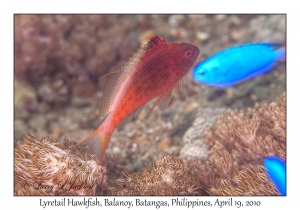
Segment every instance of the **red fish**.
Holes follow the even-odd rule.
[[[198,47],[185,43],[166,43],[164,38],[160,38],[154,35],[147,44],[142,47],[126,64],[121,70],[111,76],[105,89],[102,98],[100,108],[100,116],[106,117],[102,124],[97,129],[97,130],[84,140],[77,144],[82,146],[87,145],[90,147],[92,153],[96,155],[99,159],[100,165],[103,164],[104,153],[106,149],[111,136],[116,127],[123,121],[137,114],[149,100],[159,96],[153,107],[157,105],[164,107],[168,105],[173,89],[182,85],[182,78],[194,63],[200,52]]]

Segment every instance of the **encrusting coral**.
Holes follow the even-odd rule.
[[[262,162],[267,156],[277,156],[285,161],[286,155],[286,96],[284,92],[275,102],[269,104],[263,103],[253,108],[249,108],[247,112],[229,110],[226,114],[220,116],[213,125],[202,133],[197,133],[197,129],[194,129],[193,139],[201,138],[206,143],[211,155],[205,160],[201,160],[197,157],[184,159],[164,154],[161,159],[152,164],[152,169],[147,168],[141,173],[131,173],[125,170],[119,171],[109,170],[107,173],[105,168],[98,165],[94,158],[86,148],[69,149],[74,143],[67,139],[61,144],[53,142],[46,138],[37,141],[33,135],[26,135],[24,143],[20,143],[15,150],[15,195],[92,195],[96,194],[107,195],[230,195],[279,195],[278,191],[268,177]],[[78,189],[69,187],[73,182],[87,186],[93,186],[92,188]],[[50,190],[46,188],[39,190],[38,186],[55,186]],[[96,186],[100,184],[101,188],[96,190]],[[192,125],[198,126],[199,122]],[[64,182],[63,187],[59,184]]]
[[[238,161],[238,165],[244,165],[248,163],[254,164],[255,162],[261,164],[263,159],[268,156],[277,156],[284,160],[286,156],[286,98],[285,93],[277,99],[277,103],[273,102],[269,104],[264,103],[260,104],[256,104],[254,108],[249,108],[247,113],[240,111],[229,111],[224,115],[218,118],[211,129],[206,131],[203,138],[209,146],[222,144]]]
[[[210,153],[210,152],[207,147],[207,146],[199,135],[200,134],[210,127],[211,127],[213,123],[216,119],[218,117],[226,112],[226,109],[222,108],[218,109],[204,108],[199,108],[192,126],[186,131],[183,137],[183,143],[184,145],[180,153],[180,158],[183,158],[188,160],[193,158],[196,157],[201,160],[205,160],[209,157]]]
[[[154,195],[161,196],[166,195],[170,196],[183,195],[223,195],[227,196],[238,195],[278,195],[277,190],[269,179],[263,166],[258,165],[256,170],[250,163],[240,170],[236,162],[232,160],[232,157],[224,148],[203,164],[197,159],[189,161],[165,154],[162,158],[153,164],[153,171],[146,169],[140,174],[134,173],[131,174],[126,171],[122,171],[123,175],[119,178],[113,179],[107,182],[113,187],[108,187],[109,194],[116,195],[143,195],[147,196]]]
[[[194,195],[196,192],[194,186],[190,180],[186,179],[187,175],[187,161],[174,157],[165,154],[161,159],[152,164],[154,171],[152,172],[148,169],[146,169],[140,174],[135,173],[131,174],[125,171],[122,171],[122,177],[114,180],[115,186],[107,188],[114,195],[161,195]]]
[[[230,110],[216,120],[212,127],[206,130],[202,133],[197,133],[197,129],[194,129],[193,139],[202,138],[211,150],[211,155],[205,162],[201,162],[196,152],[194,159],[189,161],[165,155],[158,161],[153,164],[153,172],[146,168],[141,175],[123,172],[123,176],[115,181],[115,186],[108,188],[113,195],[228,195],[278,195],[278,191],[268,177],[263,166],[263,159],[269,156],[277,156],[285,160],[286,154],[286,139],[285,135],[286,125],[286,97],[284,92],[277,100],[277,103],[255,105],[255,107],[246,112]],[[197,127],[200,123],[195,123],[192,125]]]
[[[17,195],[94,195],[98,185],[105,189],[107,176],[105,168],[100,166],[87,148],[70,148],[75,144],[68,139],[64,139],[63,143],[52,142],[49,138],[36,139],[33,135],[29,134],[24,137],[24,142],[19,144],[15,150],[14,171],[14,194]]]

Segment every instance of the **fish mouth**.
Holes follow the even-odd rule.
[[[193,56],[195,57],[195,61],[197,59],[200,53],[200,50],[197,46],[191,45],[195,48],[193,49],[194,55]]]
[[[191,50],[193,51],[193,55],[192,55],[191,59],[195,61],[194,62],[196,61],[200,53],[200,50],[197,46],[191,45]]]

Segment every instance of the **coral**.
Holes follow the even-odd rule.
[[[98,164],[87,148],[73,148],[74,143],[68,139],[64,139],[63,143],[52,142],[49,138],[42,138],[38,141],[33,135],[29,134],[24,137],[24,142],[19,144],[15,150],[14,172],[14,194],[17,195],[94,195],[98,185],[104,189],[106,185],[106,181],[107,177],[105,168],[98,165]]]
[[[286,99],[285,93],[277,98],[277,103],[273,102],[268,105],[268,103],[256,104],[254,108],[249,108],[247,112],[245,113],[241,111],[233,110],[235,111],[230,110],[224,115],[218,118],[211,129],[205,131],[203,137],[207,144],[211,146],[221,144],[232,154],[236,157],[239,165],[253,164],[256,163],[262,164],[263,159],[269,156],[277,156],[284,160],[286,156]]]
[[[247,195],[245,196],[254,195],[279,195],[273,184],[269,179],[263,166],[259,166],[258,169],[254,169],[251,165],[246,165],[244,169],[238,172],[232,179],[232,180],[221,178],[216,179],[212,187],[207,190],[210,195],[219,195],[230,196],[237,195],[235,196]]]
[[[279,191],[269,178],[263,165],[264,159],[269,156],[279,156],[284,162],[286,155],[286,96],[284,92],[275,102],[269,104],[263,103],[253,108],[249,108],[247,112],[229,110],[215,121],[211,127],[198,133],[197,129],[192,130],[196,133],[189,134],[191,142],[201,140],[206,143],[211,155],[205,160],[200,160],[198,156],[190,157],[186,159],[164,154],[160,159],[153,163],[151,169],[147,168],[141,173],[132,173],[119,166],[120,160],[116,159],[106,160],[107,172],[104,167],[100,167],[86,148],[73,148],[74,143],[66,139],[61,143],[51,141],[47,138],[37,139],[31,135],[26,135],[24,143],[20,143],[15,150],[15,195],[92,195],[96,194],[107,195],[189,195],[279,195]],[[72,182],[76,184],[80,183],[84,186],[94,186],[89,189],[69,189]],[[194,126],[198,126],[201,120],[195,119]],[[51,190],[42,186],[53,186]],[[101,186],[96,190],[96,185]]]
[[[210,150],[211,154],[207,160],[200,160],[201,157],[194,154],[194,160],[187,156],[187,159],[174,157],[165,154],[162,158],[153,164],[153,171],[146,169],[140,174],[124,172],[121,177],[108,181],[111,183],[109,189],[110,193],[114,195],[228,195],[279,195],[279,192],[268,177],[263,166],[263,159],[269,156],[278,156],[284,160],[286,156],[285,150],[286,146],[285,130],[286,128],[286,99],[284,94],[277,98],[277,103],[274,102],[270,104],[263,103],[254,107],[246,112],[229,110],[215,121],[212,126],[204,131],[196,129],[203,120],[198,114],[193,125],[193,132],[187,131],[185,138],[187,145],[193,145],[193,143],[202,139]],[[203,109],[198,112],[203,114]]]
[[[110,195],[135,195],[152,196],[150,195],[163,196],[190,195],[224,195],[228,196],[237,195],[278,195],[277,190],[269,179],[263,166],[258,166],[257,170],[252,165],[247,165],[238,171],[238,166],[231,155],[224,149],[214,154],[204,165],[200,161],[196,159],[189,161],[165,154],[161,159],[152,164],[153,171],[147,168],[141,174],[133,173],[131,174],[124,170],[120,178],[115,177],[108,181],[108,190]]]
[[[115,186],[108,188],[112,195],[143,195],[147,196],[152,195],[193,195],[197,194],[197,187],[193,184],[192,180],[186,179],[187,175],[187,161],[165,154],[161,159],[152,164],[153,169],[152,173],[150,169],[146,169],[140,174],[135,173],[131,174],[124,170],[121,177],[111,181],[115,183]]]

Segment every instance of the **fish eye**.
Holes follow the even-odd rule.
[[[187,50],[186,52],[185,50],[184,56],[185,58],[189,58],[192,57],[193,53],[191,50]]]

